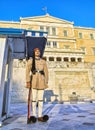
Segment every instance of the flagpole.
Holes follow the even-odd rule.
[[[47,7],[43,7],[42,10],[45,11],[45,14],[48,14]]]

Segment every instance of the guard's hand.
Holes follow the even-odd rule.
[[[27,82],[26,85],[27,88],[30,88],[31,86],[30,82]]]

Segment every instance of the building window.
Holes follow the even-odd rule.
[[[57,61],[61,61],[61,57],[57,57],[56,60]]]
[[[92,40],[94,39],[94,35],[92,34],[90,34],[91,41]]]
[[[78,63],[79,62],[82,62],[82,58],[77,58]]]
[[[75,58],[73,56],[71,59],[71,62],[75,62]]]
[[[95,55],[95,48],[93,46],[92,51],[93,51],[93,55]]]
[[[82,39],[83,38],[82,33],[79,33],[79,38]]]
[[[69,49],[71,47],[68,45],[64,45],[64,49]]]
[[[67,37],[67,30],[64,30],[63,32],[65,37]]]
[[[46,44],[47,47],[51,47],[51,42],[49,40]]]
[[[53,47],[57,48],[55,47],[57,47],[57,42],[55,41],[53,41]]]
[[[54,57],[49,57],[49,61],[54,61]]]
[[[64,61],[67,62],[69,61],[68,57],[64,57]]]
[[[86,48],[84,47],[80,47],[80,49],[86,53]]]
[[[49,36],[50,33],[50,27],[46,27],[46,32],[47,30]]]
[[[54,35],[55,37],[56,33],[56,28],[54,27],[52,27],[52,35]]]
[[[47,61],[47,58],[45,57],[43,57],[43,60]]]
[[[44,26],[40,26],[40,30],[43,31],[44,31]]]

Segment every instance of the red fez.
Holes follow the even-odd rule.
[[[35,48],[34,51],[39,50],[40,52],[40,49],[39,48]]]

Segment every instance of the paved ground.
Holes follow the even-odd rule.
[[[21,104],[12,104],[11,107],[11,112],[12,116],[3,122],[3,126],[0,129],[1,130],[95,130],[95,103],[76,104],[44,104],[43,114],[48,114],[50,118],[48,122],[44,123],[38,122],[38,121],[34,124],[28,124],[27,126],[27,104],[23,103]]]

